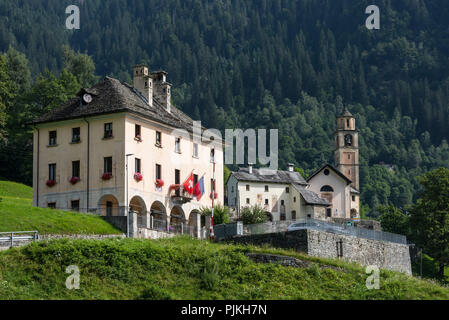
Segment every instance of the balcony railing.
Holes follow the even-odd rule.
[[[176,184],[170,186],[170,196],[173,201],[179,203],[186,203],[192,201],[193,197],[192,195],[187,192],[183,186]]]

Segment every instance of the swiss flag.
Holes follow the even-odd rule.
[[[184,188],[189,194],[193,194],[194,189],[193,176],[193,172],[192,172],[189,177],[184,183]]]

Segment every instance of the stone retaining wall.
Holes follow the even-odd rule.
[[[298,231],[274,233],[235,237],[225,241],[230,242],[257,245],[268,245],[272,247],[290,249],[305,253],[311,256],[327,258],[341,258],[348,261],[358,263],[364,266],[374,265],[382,269],[391,270],[411,274],[411,263],[408,245],[367,239],[315,230],[298,230]]]

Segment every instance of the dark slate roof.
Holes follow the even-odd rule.
[[[348,184],[352,183],[352,181],[348,178],[336,168],[329,164],[326,164],[324,165],[307,178],[307,182],[308,182],[315,176],[319,173],[326,168],[328,168],[332,170],[339,176],[344,179],[347,183]]]
[[[135,89],[130,85],[113,78],[106,77],[100,82],[91,88],[81,90],[74,98],[67,101],[52,111],[37,118],[31,124],[35,124],[67,120],[103,114],[122,112],[131,112],[152,120],[177,128],[185,129],[191,132],[193,125],[193,120],[181,111],[172,105],[169,113],[157,100],[153,99],[153,106],[149,105],[147,100]],[[93,101],[85,106],[81,103],[82,97],[86,93],[92,94]]]
[[[344,111],[341,113],[340,117],[353,117],[353,116],[347,108],[345,107]]]
[[[279,183],[296,183],[302,185],[307,185],[307,183],[301,175],[300,173],[296,172],[266,169],[259,169],[253,168],[253,173],[251,174],[249,173],[248,168],[240,168],[238,172],[233,172],[232,174],[237,180],[242,181],[256,182]]]
[[[299,192],[304,199],[306,203],[306,204],[310,205],[329,206],[330,204],[327,200],[322,198],[317,194],[314,192],[310,190],[305,189],[304,186],[294,183],[293,185],[295,189]]]
[[[360,194],[360,192],[354,188],[352,186],[351,189],[351,193],[358,194]]]

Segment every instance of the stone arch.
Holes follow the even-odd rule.
[[[201,219],[201,215],[200,217],[196,216],[201,214],[200,210],[196,209],[194,209],[189,213],[188,225],[190,233],[190,234],[194,235],[198,231],[197,220],[199,217],[200,221],[200,227],[206,226],[205,225],[205,221],[202,221],[205,219]]]
[[[183,228],[182,224],[185,224],[186,220],[184,210],[179,206],[175,206],[171,209],[170,216],[170,231],[179,232],[181,232]]]
[[[113,195],[111,194],[106,194],[108,195],[103,195],[99,200],[97,206],[99,214],[103,216],[119,216],[121,212],[118,199]]]
[[[147,210],[145,202],[140,196],[135,196],[130,200],[129,205],[129,211],[133,211],[137,213],[137,223],[138,227],[147,227],[147,221],[146,223],[147,217]]]
[[[167,215],[165,206],[159,201],[154,201],[156,202],[153,202],[150,208],[151,223],[150,227],[154,229],[165,230],[167,229]]]

